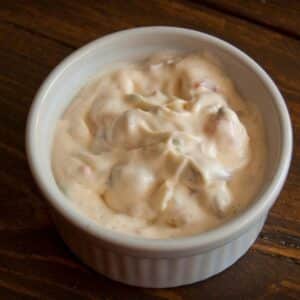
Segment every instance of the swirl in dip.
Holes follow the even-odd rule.
[[[230,80],[208,54],[196,54],[180,55],[172,53],[161,53],[153,56],[141,62],[124,64],[100,76],[84,86],[58,122],[53,147],[53,156],[52,165],[57,183],[70,200],[87,216],[104,227],[128,234],[151,238],[164,238],[186,236],[206,231],[224,222],[247,206],[256,195],[263,177],[265,149],[263,125],[260,116],[254,107],[240,97]]]

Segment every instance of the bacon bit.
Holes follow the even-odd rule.
[[[83,175],[87,177],[91,176],[92,172],[92,171],[91,167],[90,167],[86,165],[80,167],[80,171]]]
[[[215,92],[219,91],[218,90],[218,89],[214,83],[213,82],[206,79],[198,81],[197,81],[192,84],[192,88],[195,89],[201,88],[205,89]]]
[[[210,115],[204,126],[204,131],[209,135],[213,135],[215,133],[217,126],[217,120],[216,115]]]
[[[191,86],[195,89],[199,88],[201,86],[201,82],[198,81],[198,82],[193,83],[193,86]]]
[[[217,112],[209,116],[207,121],[204,127],[204,130],[207,134],[212,135],[216,132],[217,128],[222,120],[226,117],[226,112],[224,107],[220,107],[217,111]]]

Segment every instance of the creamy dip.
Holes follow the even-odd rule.
[[[259,114],[253,105],[240,97],[231,81],[212,58],[205,54],[178,55],[170,53],[156,54],[141,62],[124,64],[113,70],[108,71],[84,86],[58,122],[53,147],[52,165],[56,180],[61,189],[80,211],[103,227],[128,234],[151,238],[164,238],[186,236],[206,231],[221,224],[246,207],[254,198],[259,188],[263,176],[265,148],[262,122]]]

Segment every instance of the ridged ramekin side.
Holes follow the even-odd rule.
[[[144,258],[139,252],[135,257],[134,252],[126,253],[117,249],[102,247],[92,239],[88,238],[84,233],[69,223],[66,223],[63,218],[54,214],[54,220],[63,239],[73,252],[85,263],[97,271],[110,278],[130,285],[156,288],[171,287],[189,284],[206,279],[224,270],[230,266],[244,254],[254,242],[261,230],[265,220],[265,216],[263,216],[243,234],[220,247],[218,247],[202,253],[200,248],[199,253],[194,255],[185,256],[181,255],[170,258],[164,257],[151,257],[151,254]]]

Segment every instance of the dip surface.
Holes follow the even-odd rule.
[[[220,225],[245,208],[254,198],[259,189],[264,173],[264,165],[266,149],[263,124],[260,115],[250,102],[243,100],[237,92],[233,84],[221,68],[209,55],[203,54],[180,55],[172,53],[160,53],[140,62],[124,64],[103,74],[85,85],[80,91],[57,124],[56,132],[53,144],[52,165],[56,181],[61,189],[80,211],[103,227],[132,235],[150,238],[164,238],[188,236],[203,232]]]

